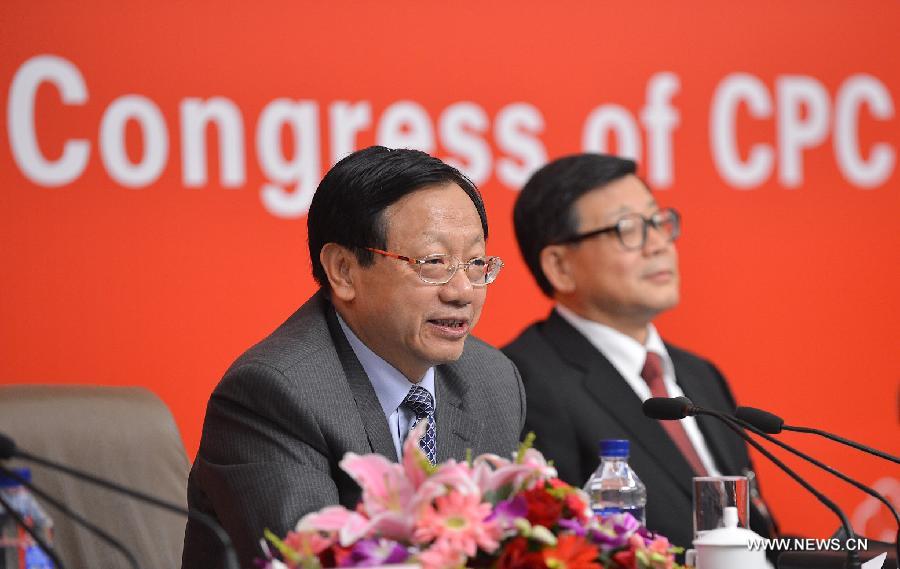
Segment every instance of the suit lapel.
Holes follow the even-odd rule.
[[[387,421],[374,389],[367,375],[340,327],[333,307],[329,302],[325,302],[325,311],[328,327],[339,358],[365,429],[371,450],[384,456],[393,461],[397,460],[397,454]]]
[[[484,425],[471,413],[466,413],[468,385],[464,379],[447,365],[435,367],[436,411],[435,417],[437,445],[437,460],[442,462],[451,458],[462,459],[468,449],[477,447],[477,440]]]
[[[659,471],[671,477],[685,493],[690,494],[693,471],[678,449],[658,422],[645,417],[641,410],[641,401],[615,367],[585,337],[554,311],[545,322],[543,332],[545,337],[568,363],[583,372],[582,385],[593,401],[615,419],[628,435],[633,445],[638,445],[647,449],[649,454],[659,467]],[[615,378],[605,382],[604,378]]]

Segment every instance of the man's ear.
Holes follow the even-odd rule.
[[[547,279],[553,287],[555,291],[562,293],[570,293],[574,291],[576,286],[572,271],[572,265],[569,255],[568,247],[564,245],[549,245],[542,250],[539,257],[542,270]]]
[[[332,295],[346,302],[352,301],[356,297],[358,284],[353,280],[360,268],[355,254],[349,249],[338,244],[329,242],[324,245],[319,254],[319,258],[328,279]]]

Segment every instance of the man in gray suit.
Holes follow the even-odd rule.
[[[504,355],[468,334],[479,318],[489,284],[503,266],[499,258],[484,254],[488,228],[482,197],[472,183],[457,170],[422,152],[374,147],[353,153],[338,163],[322,179],[308,213],[308,237],[313,276],[321,287],[292,317],[234,362],[210,397],[199,451],[190,474],[188,494],[189,509],[216,517],[233,540],[242,566],[263,555],[258,544],[266,527],[283,536],[305,514],[333,504],[355,507],[360,490],[338,465],[346,452],[381,454],[399,460],[405,436],[419,420],[429,420],[421,448],[432,461],[464,458],[467,450],[507,455],[515,448],[525,417],[524,391],[517,370]],[[192,569],[221,567],[221,547],[203,527],[188,521],[182,567]]]

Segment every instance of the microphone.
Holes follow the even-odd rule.
[[[64,569],[64,565],[53,549],[33,528],[29,526],[23,518],[6,500],[0,492],[0,505],[16,522],[27,533],[52,561],[56,569]],[[2,473],[5,469],[0,470]]]
[[[776,415],[760,409],[749,407],[737,407],[734,413],[735,417],[748,423],[767,434],[778,434],[783,430],[784,424],[784,420]]]
[[[54,499],[15,472],[8,469],[0,464],[0,473],[16,480],[36,495],[41,498],[68,517],[98,537],[103,541],[121,553],[126,559],[133,569],[141,569],[132,552],[125,547],[122,543],[97,526],[89,522],[84,518],[60,502]],[[58,563],[57,557],[52,556],[55,563]],[[49,549],[44,548],[49,553]],[[23,526],[28,530],[27,526]]]
[[[693,404],[687,397],[682,396],[676,398],[656,397],[652,397],[643,402],[642,409],[645,416],[660,420],[672,420],[683,419],[689,414],[688,411]]]
[[[815,434],[845,445],[896,463],[900,465],[900,458],[879,450],[825,431],[813,428],[785,425],[782,418],[763,410],[751,407],[738,407],[735,411],[735,416],[753,425],[757,428],[769,434],[777,434],[783,431],[789,431]]]
[[[88,473],[29,453],[17,447],[14,440],[0,432],[0,460],[16,457],[30,461],[64,473],[78,479],[129,497],[167,511],[173,512],[197,521],[209,529],[216,537],[223,547],[225,565],[226,569],[239,569],[237,558],[233,545],[229,536],[215,520],[209,516],[200,512],[190,511],[178,505],[126,487],[106,479],[101,478]]]
[[[648,406],[646,401],[641,407],[649,418],[664,420],[680,419],[690,415],[706,415],[711,416],[721,421],[729,428],[782,470],[813,495],[824,505],[838,516],[845,532],[849,539],[855,539],[856,536],[848,519],[845,514],[835,503],[820,492],[767,450],[759,443],[750,437],[741,427],[736,420],[724,414],[714,411],[695,406],[690,400],[685,401],[681,398],[672,399],[666,398],[650,398],[654,399],[667,399],[674,403],[653,403]],[[854,549],[848,548],[847,555],[847,568],[852,569],[859,569],[860,565],[859,555]],[[663,410],[671,410],[673,415],[678,415],[674,410],[681,409],[684,413],[673,417],[661,417],[654,414],[661,406]]]

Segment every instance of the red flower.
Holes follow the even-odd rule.
[[[496,564],[496,569],[546,569],[544,558],[540,552],[529,551],[528,539],[521,537],[516,537],[508,542],[503,548]]]
[[[543,488],[537,487],[533,489],[522,493],[526,501],[528,510],[526,517],[532,525],[541,525],[549,529],[553,527],[559,519],[562,513],[562,503],[551,495]]]
[[[566,518],[575,518],[584,523],[588,522],[587,507],[584,501],[580,498],[578,493],[575,488],[558,478],[546,479],[546,485],[552,494],[562,499],[565,508],[563,513]]]
[[[572,492],[565,496],[565,505],[569,513],[583,523],[588,522],[588,515],[586,514],[587,506],[584,501],[582,501],[576,493]]]
[[[545,481],[553,488],[570,488],[572,486],[558,478],[552,478]]]
[[[563,535],[558,538],[556,547],[543,550],[543,557],[548,567],[552,569],[602,569],[601,565],[597,562],[598,550],[595,546],[589,543],[585,538],[573,535]]]
[[[343,547],[337,544],[334,544],[318,554],[319,560],[323,567],[339,567],[349,560],[352,551],[352,547]]]
[[[632,569],[637,567],[636,562],[636,554],[634,549],[626,549],[618,552],[612,555],[612,560],[624,569]]]

